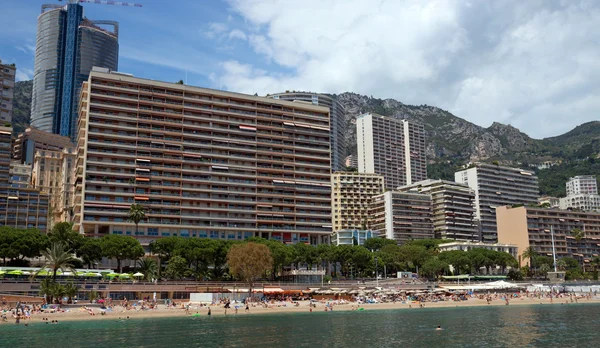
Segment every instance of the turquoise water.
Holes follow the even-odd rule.
[[[156,319],[141,319],[118,322],[110,320],[96,321],[62,322],[58,325],[47,325],[36,322],[28,326],[9,324],[0,324],[0,347],[250,347],[350,347],[581,347],[600,347],[600,305],[569,304],[565,305],[541,305],[501,307],[417,308],[406,310],[365,311],[296,313],[267,315],[229,315],[225,317],[191,317]],[[441,325],[445,331],[435,331],[436,325]]]

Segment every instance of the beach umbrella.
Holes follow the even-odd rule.
[[[122,274],[120,274],[119,277],[121,279],[129,279],[132,277],[128,274],[124,273]]]
[[[109,274],[104,274],[105,277],[112,278],[117,277],[120,275],[116,273],[107,273]]]
[[[23,272],[20,270],[13,270],[11,271],[10,271],[6,274],[11,275],[23,275]]]
[[[47,276],[51,275],[50,271],[44,269],[44,270],[39,271],[37,274],[37,276]]]
[[[0,275],[6,274],[6,271],[0,271]]]
[[[102,274],[94,272],[86,272],[88,273],[84,273],[83,276],[88,277],[101,277],[102,275]]]
[[[135,277],[143,277],[144,275],[143,273],[139,272],[136,273],[132,275]]]

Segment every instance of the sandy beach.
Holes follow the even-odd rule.
[[[84,304],[79,308],[72,307],[64,312],[50,313],[33,313],[30,319],[22,319],[20,324],[29,323],[43,323],[42,318],[48,318],[48,321],[56,320],[60,322],[64,321],[97,320],[120,320],[150,318],[158,318],[196,316],[208,316],[208,308],[211,308],[211,316],[237,316],[260,315],[282,313],[307,313],[311,312],[309,301],[298,301],[299,307],[289,302],[275,302],[266,308],[262,305],[250,306],[249,313],[245,313],[245,308],[243,304],[232,304],[230,309],[226,312],[222,305],[202,306],[191,304],[188,312],[180,306],[168,308],[160,304],[157,309],[147,310],[139,310],[133,309],[125,310],[120,306],[115,306],[114,311],[109,311],[104,315],[100,315],[101,311],[97,308],[93,309],[95,316],[91,314],[83,308]],[[381,310],[422,310],[426,308],[439,308],[493,306],[506,306],[505,300],[492,300],[489,305],[486,300],[471,298],[465,301],[416,302],[406,303],[385,303],[361,304],[350,302],[335,305],[335,301],[328,301],[333,304],[333,311],[353,311],[358,310],[362,311]],[[556,298],[551,301],[547,298],[530,298],[523,297],[510,300],[509,306],[536,305],[570,305],[575,303],[566,298]],[[577,299],[576,304],[600,304],[600,298],[594,297],[590,299]],[[327,301],[316,302],[316,308],[312,308],[312,312],[325,312]],[[0,323],[6,325],[15,325],[15,319],[8,313],[8,321]],[[238,306],[237,315],[234,306]]]

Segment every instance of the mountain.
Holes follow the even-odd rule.
[[[30,119],[30,112],[33,82],[31,79],[27,81],[20,81],[15,83],[14,91],[12,123],[14,132],[15,134],[20,133],[29,125]]]
[[[427,156],[431,163],[441,160],[461,162],[495,160],[505,164],[524,163],[538,163],[546,161],[563,160],[574,156],[584,158],[600,151],[600,122],[596,121],[584,124],[561,136],[543,139],[534,139],[512,126],[495,122],[488,128],[481,127],[456,116],[445,110],[436,107],[425,105],[416,106],[404,104],[393,99],[379,99],[349,92],[338,95],[339,102],[345,107],[348,128],[347,139],[349,144],[356,144],[356,128],[354,124],[356,117],[362,113],[369,112],[406,119],[422,123],[426,131]],[[356,154],[355,146],[349,146],[348,153]]]

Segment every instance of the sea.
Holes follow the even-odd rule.
[[[533,305],[481,307],[419,308],[396,310],[369,310],[367,305],[363,311],[316,312],[273,314],[233,314],[225,316],[214,316],[138,319],[120,321],[110,320],[61,322],[57,325],[34,322],[28,326],[12,324],[0,324],[0,347],[96,347],[327,347],[540,347],[600,347],[600,305],[596,304]],[[443,330],[436,330],[438,324]]]

